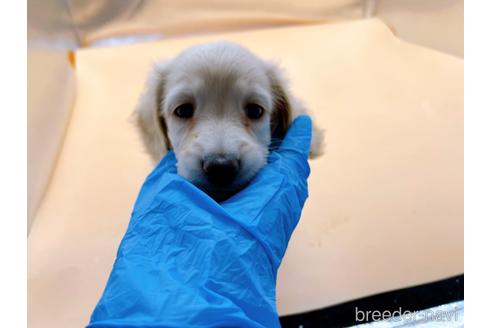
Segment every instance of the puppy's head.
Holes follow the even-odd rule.
[[[292,118],[291,102],[279,73],[275,66],[256,57],[252,53],[236,44],[222,42],[196,46],[188,49],[171,61],[158,64],[153,71],[148,82],[147,89],[142,96],[136,112],[138,124],[147,149],[156,162],[170,149],[175,150],[178,166],[178,173],[202,189],[218,201],[224,200],[246,185],[265,164],[272,139],[282,139]]]

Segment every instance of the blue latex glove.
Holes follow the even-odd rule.
[[[310,172],[307,160],[311,141],[311,119],[303,115],[294,121],[279,148],[270,153],[268,163],[247,187],[220,205],[198,188],[176,174],[176,160],[173,152],[169,152],[147,178],[137,199],[127,231],[120,245],[115,263],[104,292],[92,315],[89,327],[280,327],[275,300],[277,270],[281,262],[291,235],[299,220],[304,203],[308,195],[307,178]]]

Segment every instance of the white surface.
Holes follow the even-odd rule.
[[[417,328],[459,328],[464,327],[464,300],[455,302],[423,310],[404,314],[405,315],[398,315],[393,318],[366,324],[362,324],[352,327],[361,328],[392,328],[403,327],[408,328],[412,327]],[[398,313],[404,313],[404,309]]]

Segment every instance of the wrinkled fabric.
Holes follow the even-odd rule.
[[[276,275],[291,235],[299,220],[302,208],[307,197],[307,179],[310,172],[307,160],[311,141],[311,119],[302,115],[294,121],[280,146],[270,153],[267,164],[246,188],[220,204],[176,173],[176,158],[172,151],[167,154],[145,181],[135,204],[127,231],[119,247],[113,268],[103,294],[91,316],[89,327],[280,327],[275,299]]]

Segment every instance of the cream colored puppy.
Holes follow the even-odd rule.
[[[257,57],[248,50],[236,44],[225,42],[218,42],[191,47],[170,61],[158,63],[150,74],[146,89],[142,95],[136,110],[137,123],[147,150],[157,163],[169,149],[173,149],[176,155],[178,174],[189,180],[219,202],[224,200],[245,186],[267,162],[269,149],[283,138],[292,120],[306,111],[288,91],[285,80],[276,66]],[[311,149],[311,158],[321,154],[322,132],[314,125]]]

